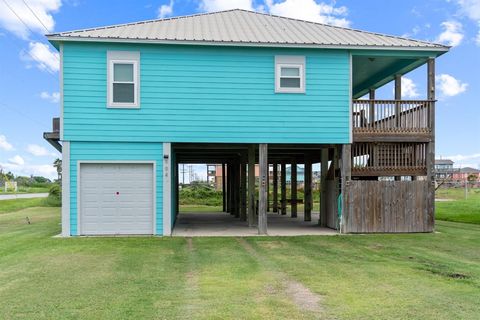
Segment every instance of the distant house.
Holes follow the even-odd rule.
[[[452,176],[452,179],[456,181],[466,181],[473,176],[476,182],[480,182],[480,170],[474,168],[468,167],[463,167],[454,172]]]
[[[450,50],[444,45],[236,9],[226,11],[147,21],[50,34],[46,37],[59,52],[60,62],[61,117],[53,131],[43,136],[56,147],[62,149],[62,236],[134,234],[171,235],[179,212],[179,164],[216,163],[229,165],[226,210],[249,226],[257,226],[259,234],[267,234],[267,182],[270,165],[280,164],[286,178],[286,165],[304,165],[303,180],[312,181],[312,166],[322,164],[322,191],[315,195],[306,189],[304,221],[312,221],[312,198],[322,197],[318,225],[335,229],[342,233],[405,232],[432,232],[434,227],[435,59]],[[427,98],[423,100],[402,100],[401,76],[426,65]],[[395,84],[392,99],[375,99],[376,90],[391,82]],[[255,181],[253,168],[257,163],[259,167],[258,188],[244,183]],[[297,199],[293,192],[290,213],[296,219]],[[286,200],[286,192],[281,193],[282,210]],[[281,190],[285,190],[285,181],[280,181]],[[382,181],[382,177],[392,177],[391,181]],[[292,191],[298,186],[292,181]]]
[[[435,162],[435,174],[436,180],[439,180],[452,179],[453,175],[453,173],[457,170],[453,168],[454,163],[452,160],[448,159],[436,159]]]

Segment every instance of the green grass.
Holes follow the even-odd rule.
[[[255,237],[246,239],[250,249],[234,238],[193,238],[190,246],[185,238],[128,237],[122,238],[53,238],[60,230],[60,208],[30,208],[0,215],[0,319],[233,319],[313,319],[323,316],[328,319],[477,319],[480,312],[480,225],[438,221],[436,233],[426,234],[326,236],[322,237]],[[321,311],[312,312],[305,308],[285,287],[292,281],[308,289],[320,298]],[[31,224],[26,223],[25,216],[30,218]]]
[[[14,194],[33,193],[48,193],[50,187],[19,187],[17,191],[16,192],[11,190],[10,190],[7,192],[5,192],[3,188],[0,188],[0,194]]]
[[[437,198],[454,200],[452,201],[447,201],[443,202],[439,201],[436,202],[436,219],[439,220],[468,223],[480,224],[480,190],[476,189],[469,191],[465,200],[463,189],[438,189],[436,195]]]
[[[23,209],[33,207],[47,207],[58,206],[58,204],[51,203],[51,199],[47,198],[31,198],[27,199],[22,199],[0,200],[0,214],[17,211]]]

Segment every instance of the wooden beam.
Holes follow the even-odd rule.
[[[432,131],[432,141],[428,143],[427,148],[426,160],[427,170],[427,178],[430,183],[428,193],[428,198],[429,207],[427,219],[428,219],[428,224],[434,226],[435,220],[434,216],[435,212],[435,142],[435,73],[435,58],[430,58],[427,63],[427,84],[428,88],[427,97],[432,103],[430,110],[429,117],[429,121],[430,127]]]
[[[296,161],[292,161],[291,166],[291,217],[296,219],[297,215],[297,165]]]
[[[226,182],[227,188],[226,207],[226,212],[229,213],[231,212],[231,164],[229,161],[226,166],[226,178],[227,178]]]
[[[304,170],[304,221],[311,221],[312,205],[313,205],[312,196],[312,163],[310,157],[307,156],[305,159]]]
[[[222,211],[225,212],[226,212],[227,208],[227,203],[226,205],[227,200],[226,195],[226,172],[225,163],[222,163],[222,201],[223,199],[222,206]]]
[[[348,216],[350,209],[348,206],[349,190],[348,186],[350,182],[351,178],[351,161],[352,163],[351,154],[351,144],[342,144],[341,165],[341,192],[342,196],[341,213],[342,211],[341,219],[340,232],[345,232],[346,228],[346,223],[349,218]]]
[[[278,163],[273,163],[273,173],[272,171],[273,177],[273,212],[278,212]]]
[[[394,92],[395,96],[395,100],[398,102],[395,105],[395,117],[396,127],[400,129],[401,123],[401,114],[402,112],[401,107],[401,103],[399,102],[398,101],[402,99],[401,84],[402,75],[395,75],[395,88]],[[394,178],[396,181],[400,181],[402,177],[398,176],[394,176],[396,177]]]
[[[260,176],[259,197],[258,230],[259,235],[267,235],[267,187],[268,165],[268,144],[259,144],[259,168]]]
[[[287,163],[283,162],[281,164],[281,213],[282,215],[286,215],[287,214],[287,210],[286,191],[286,164]]]
[[[327,223],[327,205],[326,201],[327,197],[327,184],[328,162],[328,148],[322,148],[321,153],[321,179],[320,202],[320,212],[319,223],[321,227],[326,227]]]
[[[256,211],[255,206],[256,202],[255,197],[255,145],[251,144],[248,148],[248,220],[247,218],[249,227],[255,226],[255,213]]]
[[[235,175],[234,173],[235,179],[234,191],[235,199],[234,197],[235,205],[235,217],[238,218],[240,217],[241,207],[241,178],[240,165],[240,161],[236,161],[234,167]]]
[[[375,121],[375,103],[372,101],[375,100],[375,89],[373,88],[372,87],[369,91],[369,100],[371,100],[370,104],[369,105],[369,115],[370,123],[376,122]]]
[[[242,221],[246,221],[247,219],[247,180],[246,155],[244,154],[243,153],[241,158],[240,165],[240,220]]]

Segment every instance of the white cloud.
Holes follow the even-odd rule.
[[[461,81],[448,74],[439,74],[441,75],[437,75],[437,84],[442,95],[445,96],[450,97],[455,96],[466,91],[468,84]]]
[[[478,32],[475,40],[477,45],[480,46],[480,21],[479,24],[479,30]]]
[[[28,176],[32,175],[37,176],[42,176],[46,177],[50,179],[57,179],[57,173],[56,168],[54,168],[52,164],[44,164],[36,165],[22,164],[0,163],[0,167],[7,171],[12,171],[15,175]]]
[[[173,9],[174,1],[172,0],[167,4],[161,5],[159,9],[158,10],[158,17],[160,18],[164,18],[172,15],[173,13]]]
[[[441,34],[437,37],[436,42],[442,43],[454,47],[459,45],[462,41],[464,36],[462,24],[459,22],[451,20],[453,21],[446,21],[440,24],[444,30]]]
[[[58,92],[53,92],[51,93],[44,91],[40,93],[40,97],[43,99],[47,100],[53,103],[58,103],[60,99],[60,93]]]
[[[480,164],[480,153],[474,153],[476,154],[464,155],[460,155],[460,154],[444,157],[445,159],[449,159],[455,162],[455,166],[458,167],[470,167],[479,168]]]
[[[349,27],[351,22],[345,18],[348,12],[348,8],[344,6],[336,7],[334,2],[330,4],[323,2],[318,2],[314,0],[286,0],[276,3],[271,0],[266,0],[266,4],[267,8],[271,14],[289,17],[292,18],[310,21],[344,27]]]
[[[41,70],[46,71],[52,73],[59,71],[59,62],[60,60],[58,52],[52,51],[48,45],[38,42],[30,42],[28,52],[21,52],[21,57],[23,60],[28,62],[35,61],[37,66]]]
[[[6,136],[4,135],[0,135],[0,149],[4,150],[5,151],[10,151],[14,149],[12,145],[7,140]]]
[[[45,148],[41,146],[33,144],[29,144],[26,149],[26,151],[35,156],[52,156],[54,157],[59,156],[56,153],[50,152]]]
[[[8,160],[9,163],[15,166],[21,166],[25,164],[25,163],[24,159],[20,156],[19,155],[15,155],[15,156],[9,159]]]
[[[208,11],[206,12],[219,11],[233,9],[237,9],[254,10],[252,0],[202,0],[199,7],[201,11]]]
[[[471,19],[475,21],[480,21],[480,0],[457,0],[457,2],[460,6],[461,8],[461,12],[467,16]]]
[[[412,79],[406,77],[402,77],[401,82],[401,87],[402,97],[405,98],[411,98],[409,99],[417,98],[419,95],[416,84],[414,83]]]
[[[24,0],[8,0],[7,2],[3,1],[0,1],[0,26],[21,38],[26,40],[29,38],[31,31],[42,34],[53,31],[55,24],[52,14],[58,11],[61,5],[61,0],[30,0],[27,2],[28,8]]]

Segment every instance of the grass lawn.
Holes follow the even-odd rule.
[[[51,238],[60,232],[60,208],[29,208],[0,215],[0,319],[179,319],[192,318],[205,319],[246,318],[265,319],[312,319],[321,317],[340,319],[477,319],[480,312],[480,225],[437,221],[437,233],[428,234],[376,235],[357,235],[310,237],[196,238],[191,239],[179,238],[132,237],[118,238]],[[25,222],[26,215],[31,219],[31,225]]]
[[[52,206],[48,202],[47,198],[30,198],[26,199],[22,199],[0,200],[0,214],[17,211],[23,209],[33,207],[47,207]]]
[[[0,195],[3,194],[14,194],[33,193],[48,193],[49,191],[49,187],[19,187],[17,192],[9,190],[8,192],[5,192],[3,188],[0,188]]]
[[[437,198],[450,199],[454,201],[436,202],[436,219],[439,220],[459,222],[480,224],[480,190],[476,189],[468,191],[467,199],[464,198],[464,189],[439,189],[436,194]]]

